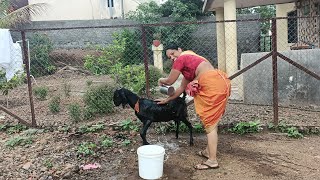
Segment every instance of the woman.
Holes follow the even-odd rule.
[[[171,45],[166,48],[166,56],[173,61],[171,72],[167,78],[160,78],[158,81],[159,86],[166,85],[172,85],[179,77],[180,73],[182,73],[184,77],[179,88],[177,88],[174,94],[165,99],[159,100],[158,104],[165,104],[171,100],[176,98],[182,94],[185,90],[190,95],[194,97],[194,103],[196,111],[200,118],[207,134],[207,140],[208,144],[205,150],[198,152],[199,155],[208,159],[204,162],[196,165],[195,168],[201,170],[215,168],[219,167],[216,156],[217,152],[218,135],[217,132],[218,130],[217,125],[223,114],[224,114],[228,98],[230,95],[230,81],[225,73],[219,70],[214,69],[210,62],[203,57],[198,55],[191,51],[184,51],[179,47],[175,45]]]

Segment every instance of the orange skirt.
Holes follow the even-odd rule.
[[[194,101],[196,112],[199,116],[204,126],[207,134],[216,128],[217,125],[225,111],[226,106],[228,98],[230,95],[230,90],[231,88],[230,81],[227,76],[223,71],[217,70],[213,70],[204,73],[199,76],[198,82],[200,86],[199,92],[194,96]]]

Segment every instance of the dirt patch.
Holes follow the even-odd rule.
[[[107,179],[140,179],[138,172],[138,159],[136,149],[141,146],[141,139],[138,132],[119,130],[118,123],[127,119],[135,120],[136,118],[132,109],[116,108],[114,113],[91,120],[74,124],[70,119],[67,108],[68,104],[76,102],[82,103],[82,94],[88,89],[88,80],[94,85],[105,83],[114,84],[113,80],[107,76],[89,76],[79,72],[65,71],[51,76],[37,78],[32,87],[43,86],[49,87],[49,97],[59,95],[61,99],[61,111],[57,114],[50,113],[48,106],[50,98],[44,101],[34,100],[37,123],[46,130],[31,134],[33,143],[9,148],[5,145],[12,137],[25,136],[28,131],[11,134],[0,131],[0,179]],[[320,137],[310,135],[300,139],[292,139],[281,133],[274,133],[266,131],[261,133],[241,136],[219,131],[218,157],[220,168],[215,170],[196,171],[192,166],[206,160],[195,153],[205,148],[206,138],[204,134],[194,134],[195,146],[189,147],[189,133],[180,133],[179,139],[175,139],[175,133],[161,134],[155,132],[155,125],[151,125],[148,132],[147,138],[151,144],[157,144],[163,146],[166,150],[167,159],[164,164],[164,173],[161,179],[178,180],[188,179],[203,180],[220,179],[224,180],[255,179],[271,180],[278,179],[317,179],[320,175]],[[221,122],[221,126],[240,121],[259,120],[263,125],[272,122],[273,113],[271,107],[265,106],[259,106],[230,103],[226,114]],[[320,126],[320,112],[309,109],[305,110],[288,108],[279,108],[280,119],[290,124]],[[27,86],[23,85],[9,93],[9,110],[31,122],[30,110]],[[105,136],[111,137],[113,141],[113,146],[109,148],[98,145],[95,150],[95,155],[79,156],[78,149],[81,143],[86,142],[100,143],[100,139]],[[100,131],[91,133],[76,133],[79,127],[92,125],[100,123],[104,124],[104,129]],[[9,123],[16,124],[17,120],[1,112],[0,125]],[[195,114],[193,106],[188,106],[189,119],[193,124],[200,121]],[[90,170],[82,170],[80,166],[89,163],[99,163],[101,168]],[[64,84],[69,84],[71,88],[71,97],[64,96]],[[1,96],[0,103],[5,106],[6,100]],[[131,142],[125,146],[126,140]]]
[[[95,50],[74,49],[67,49],[69,50],[63,49],[54,49],[50,54],[50,58],[56,65],[60,66],[67,65],[74,66],[78,66],[83,67],[85,56],[89,55],[96,56],[100,56],[101,54],[102,53]]]

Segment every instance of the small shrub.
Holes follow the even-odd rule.
[[[71,85],[66,83],[64,83],[63,86],[63,90],[66,97],[70,97],[71,89]]]
[[[106,47],[98,48],[97,50],[103,53],[102,54],[102,55],[98,57],[89,55],[85,57],[85,60],[84,67],[94,74],[97,75],[105,74],[109,74],[111,67],[114,64],[122,59],[124,55],[125,45],[125,38],[121,37],[118,36],[118,33],[115,33],[112,35],[114,39],[112,44]]]
[[[199,133],[203,133],[205,131],[202,124],[200,123],[195,123],[193,129],[194,127],[195,132]]]
[[[172,64],[173,64],[171,60],[167,59],[169,60],[165,60],[163,64],[163,71],[168,74],[169,74],[172,68]]]
[[[46,98],[48,94],[48,88],[43,86],[41,87],[35,87],[33,90],[34,93],[37,99],[42,100],[40,101],[46,100]]]
[[[81,106],[78,104],[71,104],[68,106],[69,114],[70,116],[73,121],[78,122],[81,120]]]
[[[28,129],[27,126],[19,124],[12,126],[8,128],[7,128],[6,132],[9,134],[11,134],[18,133],[27,129]]]
[[[277,130],[278,130],[283,133],[286,133],[288,137],[295,138],[302,138],[303,136],[303,134],[299,132],[297,128],[295,127],[290,126],[285,123],[284,121],[280,121],[279,125],[277,126]]]
[[[56,113],[60,112],[60,97],[58,96],[54,96],[49,103],[49,109],[52,113]]]
[[[30,70],[32,75],[36,77],[52,74],[55,72],[56,68],[50,59],[49,55],[50,53],[53,49],[53,45],[49,37],[43,34],[33,34],[30,38],[30,50],[31,68]]]
[[[100,131],[105,129],[105,128],[104,124],[98,124],[94,125],[88,126],[85,125],[80,127],[78,131],[78,132],[83,133],[91,133]]]
[[[295,138],[302,138],[303,136],[304,135],[300,133],[296,127],[289,127],[288,129],[287,127],[287,131],[286,129],[288,137]]]
[[[137,65],[129,65],[122,67],[122,63],[118,63],[113,66],[111,71],[113,78],[122,85],[135,92],[141,95],[144,91],[145,93],[146,85],[145,72],[145,68],[143,64]],[[152,89],[158,85],[158,79],[162,76],[162,72],[161,74],[160,70],[153,66],[149,66],[149,83],[150,89]]]
[[[123,121],[120,123],[120,125],[122,130],[133,130],[137,132],[139,131],[139,126],[135,124],[132,120],[128,119]]]
[[[86,92],[84,96],[84,100],[86,107],[86,113],[87,113],[91,116],[92,114],[92,116],[96,114],[105,114],[110,113],[114,111],[113,108],[114,107],[113,100],[113,93],[115,89],[116,88],[106,85],[99,85],[101,86],[93,87]]]
[[[97,145],[91,142],[84,142],[80,144],[77,148],[77,154],[80,156],[84,156],[95,155],[95,151],[94,151],[97,146],[95,146]]]
[[[101,139],[101,145],[104,147],[108,147],[106,148],[111,147],[113,146],[113,140],[109,137],[103,136]]]
[[[123,146],[127,146],[131,144],[131,141],[127,139],[122,142]]]
[[[250,121],[248,122],[241,122],[237,123],[234,127],[230,129],[230,131],[241,135],[249,133],[255,133],[259,132],[260,128],[260,126],[259,121]]]
[[[0,91],[2,91],[2,95],[8,95],[9,91],[22,84],[26,76],[25,73],[21,73],[17,72],[9,81],[7,81],[5,76],[6,74],[4,71],[0,70]]]
[[[51,169],[53,166],[52,161],[48,159],[46,159],[43,164],[49,169]]]
[[[9,140],[5,142],[5,146],[12,148],[19,145],[22,146],[26,145],[27,144],[32,144],[33,142],[32,138],[30,137],[26,137],[16,136],[18,137],[13,137],[9,139]]]

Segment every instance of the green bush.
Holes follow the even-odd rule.
[[[18,145],[23,146],[28,144],[32,144],[33,142],[33,141],[32,137],[24,137],[18,136],[16,137],[12,137],[8,140],[5,142],[5,146],[11,148],[15,147],[16,146],[20,146]]]
[[[85,59],[84,67],[94,74],[96,75],[109,74],[111,66],[118,62],[122,59],[124,55],[125,43],[125,39],[123,38],[117,38],[117,32],[113,34],[114,39],[112,44],[106,47],[98,47],[97,50],[102,52],[102,55],[98,57],[90,55],[86,56]]]
[[[118,82],[123,86],[139,94],[142,94],[146,89],[145,68],[143,64],[137,65],[127,65],[123,67],[121,63],[118,63],[113,66],[113,68],[111,72],[113,76],[116,80]],[[155,88],[153,87],[157,86],[158,80],[161,76],[162,78],[162,73],[158,69],[153,66],[149,66],[149,83],[150,89]]]
[[[229,130],[230,131],[234,133],[240,134],[241,135],[249,133],[255,133],[259,132],[260,128],[260,122],[258,121],[250,121],[248,122],[241,122],[237,123],[234,127]]]
[[[93,115],[98,114],[104,114],[113,112],[113,106],[114,108],[113,99],[113,93],[115,89],[115,88],[106,84],[105,85],[97,86],[98,87],[93,87],[86,92],[84,96],[84,100],[86,107],[86,112],[93,116]]]
[[[165,73],[169,74],[172,68],[172,61],[168,59],[169,60],[165,60],[163,64],[163,69]]]
[[[157,86],[158,86],[158,82],[159,78],[163,77],[164,76],[159,69],[153,66],[149,66],[149,84],[151,89],[152,87],[152,89]]]
[[[68,106],[69,114],[70,116],[73,121],[78,122],[81,120],[81,108],[79,104],[71,104]]]
[[[54,96],[49,103],[49,110],[53,113],[58,113],[60,110],[60,97],[58,96]]]
[[[35,93],[36,98],[42,101],[42,100],[46,100],[46,98],[48,94],[48,88],[43,86],[41,87],[36,87],[33,89],[34,95]]]
[[[141,42],[141,31],[137,30],[123,29],[123,30],[116,34],[115,33],[115,38],[119,40],[124,39],[125,43],[124,44],[124,49],[123,53],[125,54],[120,60],[121,63],[125,65],[135,64],[139,64],[143,63],[143,50]]]
[[[2,91],[2,95],[8,95],[9,91],[22,84],[26,76],[25,73],[20,74],[18,73],[15,74],[13,78],[8,81],[6,79],[5,75],[6,73],[4,71],[0,70],[0,91]]]
[[[30,70],[32,75],[37,77],[52,74],[55,72],[56,68],[52,62],[50,60],[49,54],[53,49],[53,45],[49,37],[43,34],[33,34],[30,38]]]

